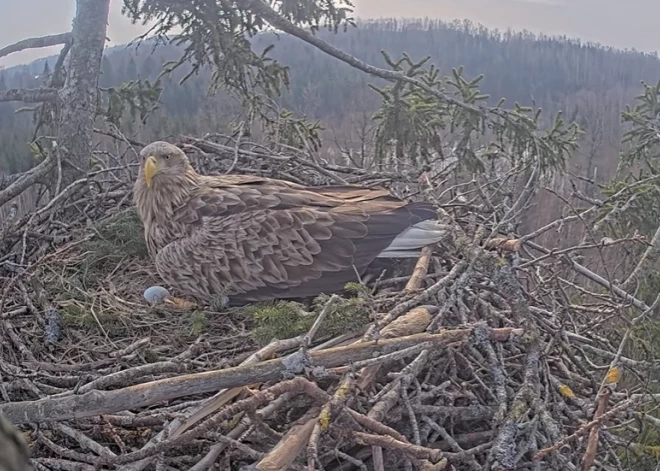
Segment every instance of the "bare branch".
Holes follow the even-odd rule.
[[[0,178],[0,207],[12,199],[19,195],[28,188],[38,182],[50,172],[55,165],[55,159],[49,156],[45,160],[35,167],[25,173],[10,175]]]
[[[424,277],[426,276],[433,251],[433,246],[430,245],[423,248],[417,263],[411,276],[411,277],[406,285],[405,290],[409,292],[414,292],[421,289]]]
[[[626,292],[618,286],[613,285],[602,277],[574,261],[565,257],[564,258],[576,271],[598,284],[610,290],[618,296],[629,302],[639,310],[646,311],[650,309],[648,305]],[[526,241],[525,244],[546,254],[551,253],[551,251],[541,246],[530,241]]]
[[[118,134],[110,130],[105,130],[98,128],[94,128],[92,132],[99,134],[114,138],[119,140],[124,141],[134,146],[141,147],[145,147],[146,143],[134,140]]]
[[[0,58],[26,49],[35,49],[53,46],[67,43],[71,38],[71,33],[66,33],[25,39],[0,49]]]
[[[650,273],[657,265],[657,263],[660,258],[660,225],[656,231],[647,249],[632,272],[620,287],[624,290],[627,291],[633,290],[635,284],[640,282],[650,275]]]
[[[117,411],[138,408],[181,397],[217,391],[222,388],[230,388],[279,379],[281,375],[289,371],[283,359],[276,359],[255,364],[180,376],[112,390],[104,391],[95,390],[79,395],[45,398],[40,400],[8,403],[0,405],[0,412],[16,423],[57,421],[92,416]],[[445,331],[438,334],[419,334],[393,339],[385,339],[378,342],[365,342],[308,353],[311,365],[326,368],[335,367],[380,356],[385,358],[387,354],[418,345],[422,348],[432,348],[437,349],[450,344],[468,340],[474,329],[458,329]],[[523,329],[500,328],[491,330],[493,340],[504,342],[523,334]]]
[[[58,90],[54,88],[47,88],[28,89],[11,89],[0,92],[0,102],[21,101],[27,103],[54,102],[58,100]]]

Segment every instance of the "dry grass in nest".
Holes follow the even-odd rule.
[[[48,352],[41,360],[51,360],[54,356],[62,363],[89,360],[126,347],[139,339],[149,337],[152,347],[144,351],[143,361],[150,362],[177,356],[202,337],[210,352],[207,358],[210,365],[224,362],[254,346],[246,322],[249,318],[236,309],[219,312],[204,310],[188,310],[178,309],[166,304],[150,306],[142,294],[147,287],[161,283],[152,262],[147,255],[140,223],[134,216],[134,210],[128,209],[94,226],[95,237],[80,244],[72,244],[72,249],[61,254],[38,270],[35,275],[44,285],[45,290],[51,295],[60,313],[61,323],[61,338],[56,347],[45,349],[41,320],[30,315],[18,316],[14,322],[25,334],[24,338],[39,359],[39,352]]]

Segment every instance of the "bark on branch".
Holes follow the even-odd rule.
[[[164,379],[108,391],[91,391],[85,394],[3,404],[0,408],[0,412],[15,424],[57,421],[86,417],[149,406],[164,401],[191,395],[215,392],[223,388],[231,388],[281,379],[283,373],[292,372],[286,359],[278,359],[242,366]],[[433,334],[418,334],[400,338],[358,343],[319,351],[308,352],[309,365],[330,368],[373,358],[416,346],[423,348],[436,348],[468,340],[474,329],[459,329]],[[490,330],[493,341],[506,341],[513,337],[524,334],[522,329],[503,328]]]
[[[4,190],[13,184],[21,178],[25,173],[21,172],[17,173],[5,175],[0,175],[0,191]]]
[[[67,43],[71,38],[71,33],[68,32],[59,34],[25,39],[0,49],[0,58],[26,49],[35,49],[53,46]]]
[[[25,89],[11,89],[0,92],[0,102],[19,101],[29,103],[54,102],[58,100],[58,90],[54,88],[45,88]]]
[[[591,428],[586,449],[581,466],[581,471],[588,471],[594,463],[598,447],[600,426],[599,422]],[[599,396],[596,411],[594,415],[594,420],[600,419],[603,415],[608,404],[612,391],[610,388],[605,388]]]
[[[54,168],[56,161],[49,155],[45,160],[35,167],[24,173],[11,175],[0,177],[0,207],[6,203],[19,195],[28,188],[38,182],[50,172]]]

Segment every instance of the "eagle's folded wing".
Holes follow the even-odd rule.
[[[253,175],[233,175],[209,176],[200,176],[200,182],[205,186],[211,188],[220,188],[233,185],[264,185],[280,187],[295,188],[304,188],[304,186],[292,182]]]
[[[337,185],[333,186],[313,187],[306,187],[305,190],[314,192],[329,198],[336,198],[348,202],[382,201],[395,202],[401,205],[405,204],[398,199],[392,196],[388,190],[384,188],[371,189],[373,188],[356,187],[349,185]]]
[[[164,273],[165,280],[205,299],[212,298],[214,293],[224,292],[232,301],[243,302],[263,299],[301,297],[341,290],[347,282],[355,279],[404,230],[417,223],[436,217],[432,207],[426,204],[406,204],[376,190],[348,188],[343,192],[337,188],[312,190],[272,186],[264,183],[201,187],[174,215],[176,221],[188,227],[189,235],[171,243],[159,251],[156,261],[160,273]]]

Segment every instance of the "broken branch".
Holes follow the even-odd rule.
[[[71,32],[59,34],[25,39],[0,49],[0,58],[27,49],[35,49],[53,46],[66,43],[71,40]]]

